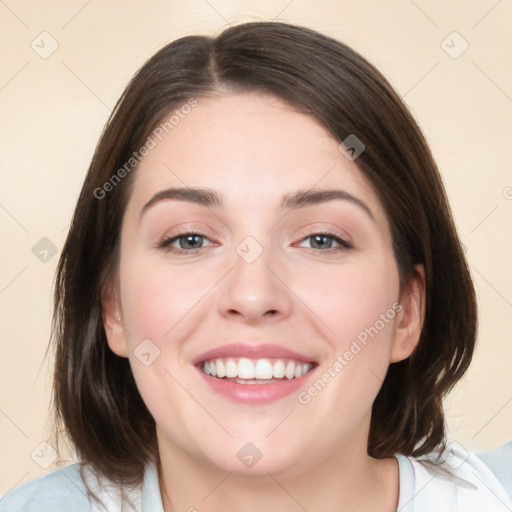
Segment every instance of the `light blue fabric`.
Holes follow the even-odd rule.
[[[0,512],[55,512],[59,511],[84,512],[91,512],[90,504],[85,486],[80,475],[80,468],[79,464],[73,464],[18,487],[6,495],[0,502]]]
[[[502,485],[507,491],[512,500],[512,440],[503,445],[498,449],[493,451],[478,453],[476,454],[493,472]]]
[[[98,512],[106,510],[93,500],[89,499],[86,486],[81,476],[79,464],[73,464],[33,481],[23,484],[6,495],[0,502],[0,512]],[[164,512],[160,495],[157,465],[153,462],[146,466],[141,492],[140,487],[133,490],[126,490],[127,494],[133,501],[135,510],[145,512]],[[110,483],[106,483],[105,488],[98,491],[93,480],[89,480],[90,474],[87,469],[84,473],[88,484],[104,503],[108,512],[128,512],[134,509],[130,507],[122,508],[118,487],[110,488]]]

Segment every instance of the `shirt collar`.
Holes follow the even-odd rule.
[[[163,506],[161,498],[157,466],[155,461],[151,461],[146,465],[142,487],[141,508],[141,512],[164,512]]]

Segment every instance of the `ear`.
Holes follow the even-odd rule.
[[[121,316],[120,302],[118,299],[118,289],[115,278],[111,278],[104,286],[101,294],[103,322],[108,344],[111,350],[117,355],[123,357],[128,357],[128,352],[126,336],[126,332],[123,326]]]
[[[411,355],[416,347],[419,341],[424,319],[425,305],[425,274],[423,266],[417,264],[415,273],[412,277],[408,285],[401,294],[400,301],[401,308],[398,313],[395,328],[394,340],[391,351],[390,359],[390,363],[401,361],[405,359]]]

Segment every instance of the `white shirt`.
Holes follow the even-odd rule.
[[[400,484],[398,512],[512,512],[512,499],[490,469],[476,455],[468,453],[456,443],[451,443],[443,462],[434,462],[437,457],[433,454],[415,459],[401,455],[396,455],[399,465],[399,480]],[[57,511],[88,512],[117,512],[135,510],[139,512],[164,512],[161,500],[158,479],[158,471],[155,463],[149,463],[146,467],[142,486],[127,491],[135,506],[122,508],[119,490],[95,475],[87,466],[84,479],[101,497],[107,508],[101,508],[88,499],[85,486],[80,474],[80,465],[73,464],[18,487],[0,500],[0,512],[53,512]],[[512,460],[506,463],[512,465]]]

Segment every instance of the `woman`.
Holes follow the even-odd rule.
[[[216,37],[184,37],[163,48],[141,68],[122,95],[101,138],[82,189],[57,273],[54,333],[56,356],[54,399],[57,423],[62,424],[81,461],[19,488],[0,503],[0,510],[52,510],[72,505],[75,511],[132,508],[147,511],[285,510],[334,511],[509,510],[511,500],[488,468],[456,443],[447,445],[442,399],[467,370],[475,345],[476,315],[474,291],[438,171],[419,128],[396,93],[376,69],[346,45],[301,26],[263,22],[233,26]]]

